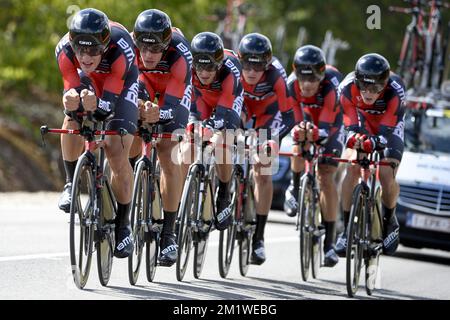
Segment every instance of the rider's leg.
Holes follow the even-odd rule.
[[[64,166],[66,177],[66,183],[63,191],[60,197],[58,205],[60,209],[66,212],[70,211],[71,197],[72,183],[78,157],[80,156],[83,151],[83,138],[79,136],[75,135],[67,135],[61,134],[61,147]],[[66,116],[62,125],[62,129],[72,129],[74,130],[79,128],[79,123],[68,116]]]

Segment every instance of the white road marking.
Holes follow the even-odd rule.
[[[0,257],[0,262],[6,262],[15,261],[28,260],[49,259],[69,257],[69,252],[61,252],[59,253],[48,253],[36,254],[24,255],[12,256]],[[298,237],[284,237],[278,238],[265,240],[265,244],[280,243],[291,242],[298,241]],[[219,247],[219,241],[212,241],[208,243],[208,246],[213,247]]]

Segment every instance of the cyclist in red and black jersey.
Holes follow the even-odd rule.
[[[188,119],[191,100],[191,71],[192,57],[189,44],[180,31],[172,27],[169,15],[159,10],[151,9],[142,12],[136,20],[133,32],[133,36],[140,74],[139,79],[140,84],[139,95],[141,120],[148,122],[158,121],[164,133],[171,133],[178,129],[184,132]],[[181,166],[178,159],[173,159],[171,155],[177,155],[178,142],[165,139],[157,142],[156,148],[161,169],[161,192],[164,215],[159,261],[161,266],[171,266],[177,261],[177,248],[174,231],[176,216],[183,186]],[[130,156],[132,164],[140,154],[140,141],[136,137]],[[157,104],[153,103],[157,98]],[[157,116],[155,120],[155,110]]]
[[[105,14],[98,10],[90,8],[80,11],[74,16],[69,29],[69,33],[64,36],[56,47],[56,58],[63,78],[64,86],[63,103],[66,115],[63,125],[63,129],[78,129],[79,124],[76,120],[76,112],[85,111],[92,111],[95,118],[102,121],[107,120],[107,130],[125,129],[130,133],[126,137],[110,136],[106,137],[105,151],[112,171],[112,187],[117,200],[116,235],[116,247],[114,253],[116,257],[123,258],[128,256],[133,250],[129,225],[129,216],[133,179],[133,173],[127,157],[133,140],[132,134],[136,131],[138,111],[137,106],[138,83],[137,82],[138,74],[132,40],[127,30],[118,23],[110,22]],[[61,135],[61,142],[66,178],[66,184],[58,206],[67,213],[70,209],[72,181],[78,157],[83,149],[83,139],[77,136]]]
[[[382,187],[383,227],[383,250],[385,254],[391,255],[395,253],[399,242],[399,227],[395,212],[397,200],[399,193],[399,186],[395,179],[395,175],[402,158],[404,146],[404,123],[405,101],[405,90],[402,80],[395,74],[390,72],[390,67],[388,62],[383,56],[373,53],[362,56],[358,61],[355,68],[355,72],[350,73],[342,82],[339,89],[340,95],[340,101],[344,111],[344,124],[348,131],[346,147],[350,149],[362,149],[369,153],[382,144],[386,145],[383,157],[388,161],[396,164],[397,168],[380,167],[380,182]],[[342,187],[342,206],[344,214],[345,226],[347,226],[351,203],[352,192],[360,176],[359,166],[350,166],[347,171]],[[345,255],[346,241],[346,232],[339,238],[336,247],[338,254]]]
[[[271,137],[281,139],[290,132],[294,124],[294,115],[286,83],[287,79],[286,73],[280,62],[272,56],[272,49],[270,41],[266,36],[258,33],[252,33],[244,36],[240,42],[238,54],[242,67],[242,81],[244,89],[244,107],[247,119],[254,118],[256,130],[266,129]],[[271,167],[272,163],[263,166],[259,160],[255,167],[255,197],[257,218],[256,223],[256,230],[253,237],[251,262],[259,265],[265,261],[264,236],[264,230],[272,200],[273,192],[272,175],[263,174],[265,168]]]
[[[339,104],[337,92],[339,84],[343,77],[337,69],[326,64],[325,57],[321,49],[311,45],[305,45],[296,51],[293,61],[293,72],[288,80],[288,87],[291,97],[294,101],[294,109],[296,126],[292,132],[294,142],[293,153],[301,153],[300,141],[304,142],[307,134],[306,127],[310,128],[313,140],[324,148],[323,154],[334,154],[339,157],[343,149],[344,135],[343,129],[342,110]],[[318,179],[320,186],[320,204],[322,216],[322,222],[325,228],[324,255],[324,265],[331,267],[338,263],[338,257],[334,251],[335,233],[335,225],[338,207],[338,197],[337,188],[334,179],[337,169],[337,162],[322,161],[319,164]],[[291,157],[292,183],[286,191],[285,210],[289,216],[295,216],[297,212],[299,188],[301,172],[304,168],[304,160],[297,157]]]
[[[224,49],[223,43],[219,36],[210,32],[203,32],[196,35],[191,42],[191,50],[193,57],[193,94],[189,122],[187,130],[189,134],[193,134],[194,123],[202,121],[202,127],[210,128],[217,133],[211,139],[221,145],[227,144],[232,146],[235,131],[228,131],[229,135],[225,134],[227,130],[236,130],[240,124],[240,118],[243,100],[243,90],[241,82],[241,66],[234,52]],[[232,220],[231,214],[229,184],[232,172],[231,150],[229,148],[217,147],[215,151],[216,166],[219,183],[218,195],[216,201],[216,208],[217,216],[215,221],[217,230],[225,230]],[[186,173],[191,161],[184,161]],[[185,152],[191,155],[190,147]],[[205,227],[210,223],[206,220]]]

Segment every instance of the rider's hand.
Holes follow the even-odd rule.
[[[143,108],[140,109],[140,117],[143,122],[150,123],[150,124],[158,122],[160,118],[160,110],[157,104],[155,104],[150,101],[146,101]]]
[[[63,98],[63,102],[64,108],[68,111],[74,111],[78,110],[80,102],[80,97],[78,93],[75,89],[70,89],[64,94]]]
[[[361,147],[362,142],[366,139],[367,136],[363,134],[364,135],[362,135],[358,133],[350,136],[347,141],[346,147],[352,149],[360,149]]]
[[[81,98],[84,110],[90,112],[95,111],[97,107],[97,98],[93,92],[89,90],[85,89],[83,89],[80,94],[80,98]]]
[[[306,136],[308,141],[311,142],[317,142],[319,138],[319,130],[317,126],[310,122],[308,122],[306,128],[307,131]]]
[[[305,125],[305,121],[304,123],[303,121],[298,124],[300,125],[296,125],[293,130],[292,136],[293,136],[294,141],[299,142],[304,142],[305,140],[306,134]]]

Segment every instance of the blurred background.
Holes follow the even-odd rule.
[[[335,0],[322,1],[312,0],[280,0],[274,1],[254,0],[250,1],[204,0],[187,1],[183,0],[159,1],[140,0],[126,1],[104,0],[0,0],[0,39],[2,46],[0,50],[0,192],[15,191],[60,190],[63,184],[62,164],[58,137],[46,137],[47,146],[43,149],[38,127],[44,124],[54,127],[60,127],[63,117],[61,102],[62,80],[55,60],[54,49],[59,40],[68,30],[70,19],[77,10],[92,6],[105,12],[110,19],[121,23],[131,31],[138,14],[145,9],[156,8],[165,11],[171,18],[173,25],[181,29],[189,41],[197,33],[205,30],[218,32],[223,36],[227,47],[234,48],[240,39],[240,35],[252,32],[265,33],[272,41],[275,55],[281,59],[289,74],[292,57],[300,44],[310,43],[324,48],[329,58],[344,74],[351,72],[358,58],[366,52],[377,52],[387,57],[393,69],[396,67],[404,31],[411,18],[407,15],[389,12],[389,5],[403,5],[403,1]],[[375,11],[366,12],[370,5],[376,5],[380,10],[379,29],[368,29],[367,21]],[[448,21],[449,11],[444,11],[444,21]]]

